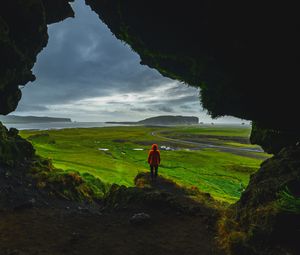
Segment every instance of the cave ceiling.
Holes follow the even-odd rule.
[[[300,125],[297,120],[299,99],[298,88],[299,72],[297,63],[299,56],[299,16],[293,6],[281,3],[263,3],[236,1],[182,1],[94,0],[85,0],[115,35],[119,39],[129,44],[141,57],[141,64],[157,69],[162,75],[182,81],[192,86],[201,88],[201,103],[213,117],[229,115],[253,121],[260,127],[293,134],[298,137]],[[21,97],[20,86],[36,79],[31,70],[38,54],[48,43],[47,25],[74,16],[73,12],[68,0],[33,0],[27,1],[15,0],[2,3],[0,11],[0,114],[7,114],[14,111]]]

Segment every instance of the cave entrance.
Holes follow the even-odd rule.
[[[87,8],[82,0],[2,1],[0,12],[0,114],[8,114],[15,110],[21,97],[19,86],[35,80],[31,70],[38,54],[48,42],[47,26],[73,15],[69,2],[73,3],[77,17],[49,27],[50,42],[47,48],[41,53],[34,69],[37,79],[34,83],[23,88],[23,98],[16,112],[7,117],[0,117],[0,231],[6,237],[1,239],[0,254],[36,254],[43,251],[53,254],[61,253],[98,254],[106,250],[108,254],[146,253],[151,254],[220,254],[214,252],[216,236],[221,246],[230,254],[300,254],[298,239],[300,227],[299,123],[295,117],[298,113],[298,95],[295,84],[299,77],[295,62],[299,48],[297,33],[298,15],[290,4],[251,4],[241,1],[192,1],[185,3],[178,1],[155,1],[85,0],[117,36],[128,43],[130,47],[115,39],[94,13]],[[260,144],[266,152],[274,153],[274,157],[260,164],[268,156],[259,147],[249,144],[250,125],[241,121],[221,124],[211,120],[202,110],[198,102],[198,89],[187,87],[176,80],[184,81],[197,88],[201,87],[201,101],[212,116],[230,115],[253,120],[251,142]],[[154,143],[158,144],[161,155],[157,181],[150,179],[148,151]],[[140,223],[141,215],[146,227],[134,227],[128,223]],[[158,71],[139,64],[144,63]],[[158,72],[174,79],[162,77]],[[217,119],[224,122],[231,119]]]
[[[5,124],[22,129],[41,129],[41,131],[32,130],[22,131],[21,135],[31,141],[40,155],[52,159],[55,167],[68,171],[76,171],[92,174],[109,183],[116,183],[131,186],[134,178],[138,173],[148,171],[147,153],[153,143],[158,143],[162,154],[163,162],[158,173],[181,184],[198,188],[228,202],[235,202],[248,183],[249,175],[258,169],[259,164],[267,157],[260,148],[249,144],[250,125],[238,119],[224,118],[213,120],[203,111],[199,103],[198,89],[187,86],[177,81],[164,77],[155,70],[140,64],[140,57],[126,45],[115,38],[107,28],[82,0],[78,0],[72,5],[76,15],[75,19],[71,19],[49,26],[50,39],[47,47],[39,56],[34,69],[37,79],[33,84],[28,85],[22,89],[23,97],[14,115],[25,116],[43,116],[67,119],[52,119],[38,123]],[[185,115],[198,117],[202,124],[177,127],[160,125],[154,127],[130,126],[126,123],[113,124],[103,123],[108,121],[123,122],[139,121],[149,117],[164,115]],[[92,129],[77,129],[88,127]],[[104,127],[100,129],[91,127]]]
[[[198,97],[198,89],[186,86],[177,81],[164,77],[155,70],[140,64],[140,57],[126,44],[117,39],[107,27],[83,0],[78,0],[71,4],[75,13],[75,18],[69,18],[59,23],[52,24],[48,27],[49,39],[48,45],[39,55],[33,71],[38,79],[31,84],[22,88],[23,98],[14,114],[23,115],[66,117],[78,122],[133,121],[156,115],[192,115],[196,113],[204,122],[209,122],[210,118],[201,109]]]

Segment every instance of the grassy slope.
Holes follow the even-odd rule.
[[[134,178],[138,172],[148,171],[148,166],[146,161],[149,145],[155,142],[161,146],[168,143],[161,137],[153,137],[150,133],[167,131],[179,136],[183,133],[191,135],[229,136],[248,137],[250,130],[246,128],[221,127],[181,128],[130,127],[129,127],[111,127],[107,128],[73,129],[42,131],[22,131],[21,136],[26,137],[48,133],[50,136],[37,136],[30,139],[40,155],[52,159],[55,166],[67,170],[76,170],[80,172],[89,172],[106,182],[122,184],[132,187]],[[214,197],[231,202],[235,201],[249,181],[249,174],[255,172],[262,160],[252,157],[235,155],[230,153],[222,152],[213,149],[193,150],[186,150],[191,145],[182,145],[170,144],[176,147],[180,147],[180,150],[172,151],[162,151],[162,162],[159,173],[183,185],[199,187],[203,191],[211,193]],[[109,151],[100,151],[99,148],[107,148]],[[144,151],[135,151],[134,148],[142,148]]]

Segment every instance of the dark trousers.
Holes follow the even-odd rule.
[[[158,174],[158,166],[154,166],[150,165],[151,177],[151,179],[156,179],[156,178]]]

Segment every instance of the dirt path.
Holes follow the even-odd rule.
[[[215,243],[216,232],[215,228],[216,216],[207,212],[205,208],[199,213],[191,214],[176,209],[171,201],[172,196],[184,198],[186,195],[184,190],[167,180],[161,179],[149,189],[132,188],[124,191],[136,198],[134,191],[140,194],[149,194],[150,200],[142,198],[138,203],[135,201],[126,203],[122,205],[113,198],[115,205],[121,205],[96,211],[84,210],[82,208],[58,207],[29,208],[16,211],[0,211],[0,255],[7,255],[100,255],[141,255],[222,255],[216,248]],[[141,212],[149,214],[151,218],[145,223],[138,225],[130,223],[130,218],[135,214]],[[190,203],[187,197],[184,202],[191,206],[196,206]],[[155,197],[159,197],[160,201],[155,201]],[[155,196],[161,191],[161,195]]]
[[[212,239],[212,230],[207,227],[207,220],[198,217],[173,215],[156,211],[150,212],[152,219],[150,224],[139,226],[134,226],[130,224],[128,220],[134,212],[128,211],[99,215],[83,214],[52,209],[33,209],[18,213],[0,214],[1,218],[0,223],[0,255],[16,254],[29,255],[55,255],[68,254],[97,255],[101,254],[114,255],[135,254],[156,255],[179,254],[196,255],[200,254],[207,255],[220,254],[213,250]]]

